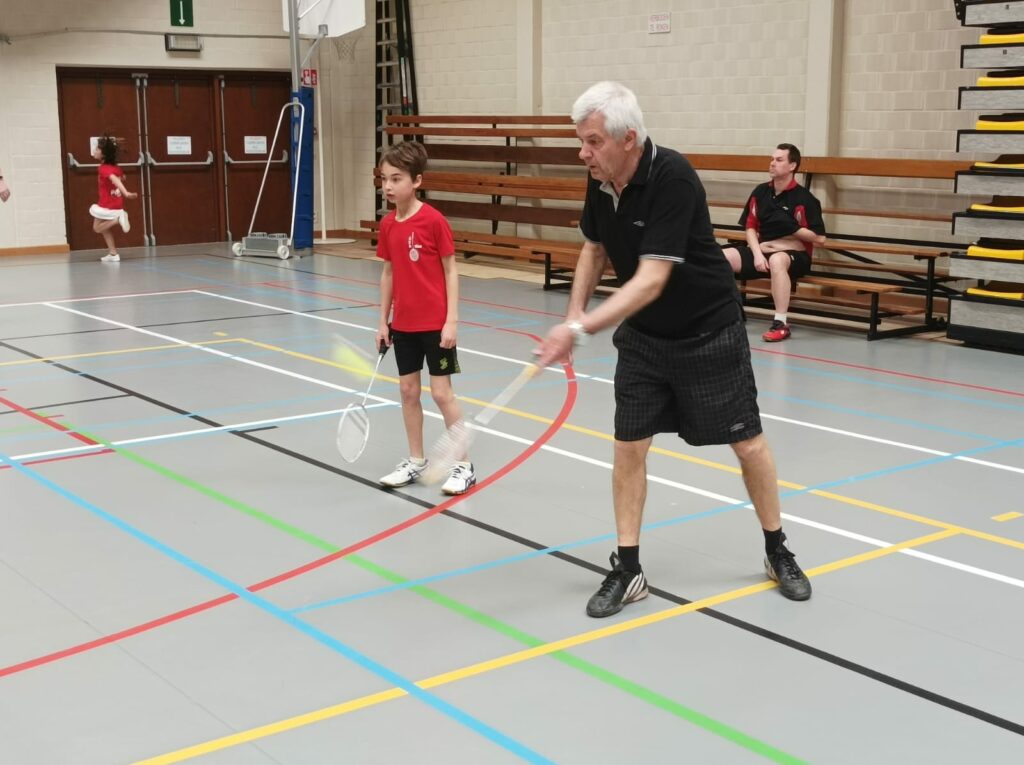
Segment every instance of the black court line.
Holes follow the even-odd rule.
[[[31,411],[36,411],[76,405],[81,404],[132,397],[126,393],[121,394],[84,399],[66,402],[62,402],[32,407],[25,407]],[[9,410],[0,412],[0,416],[14,413],[18,410]]]
[[[141,328],[157,328],[223,321],[229,321],[291,315],[292,311],[276,311],[272,312],[247,315],[167,322],[133,325]],[[73,336],[85,334],[130,331],[125,327],[103,327],[102,328],[64,332],[49,333],[27,336],[20,336],[0,339],[0,341],[16,341],[34,339]],[[371,307],[377,307],[378,304],[373,303],[361,305],[328,307],[294,312],[301,314],[312,314]]]
[[[958,701],[765,628],[711,608],[702,608],[696,612],[789,648],[934,704],[1020,736],[1024,736],[1024,725]],[[347,479],[390,494],[422,508],[431,509],[435,504],[399,491],[383,489],[377,482],[354,474],[336,466],[240,431],[226,431],[238,437]],[[122,392],[153,405],[185,416],[211,427],[224,428],[222,424],[107,380],[79,371],[59,362],[47,360],[47,364]],[[440,514],[533,550],[544,550],[549,546],[449,509]],[[607,573],[605,568],[561,551],[552,551],[547,554],[560,560],[603,576]],[[650,593],[673,604],[687,605],[693,602],[679,595],[649,586]],[[31,357],[44,358],[0,340],[0,346]]]

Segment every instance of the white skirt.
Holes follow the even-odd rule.
[[[102,220],[118,220],[122,211],[100,207],[98,204],[94,204],[89,208],[89,212],[92,217]]]

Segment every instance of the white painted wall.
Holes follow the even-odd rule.
[[[852,156],[955,157],[955,129],[970,127],[976,115],[956,111],[956,87],[970,83],[977,74],[959,70],[959,45],[976,40],[978,31],[961,29],[947,0],[638,0],[411,0],[420,107],[423,113],[517,113],[519,104],[539,102],[543,113],[566,113],[576,96],[597,79],[616,78],[636,89],[655,140],[686,152],[766,152],[782,140],[802,145],[824,102],[807,92],[816,62],[808,58],[816,23],[835,9],[839,53],[833,152]],[[64,243],[63,211],[54,69],[58,65],[288,69],[290,52],[281,28],[280,0],[195,0],[196,32],[206,36],[201,57],[164,53],[162,34],[171,30],[166,0],[0,0],[0,33],[13,37],[13,45],[0,44],[0,162],[15,194],[0,210],[0,249]],[[369,26],[357,40],[351,59],[325,43],[319,58],[329,228],[352,227],[373,214],[372,168],[374,161],[374,0],[365,0]],[[953,210],[966,206],[944,183],[893,183],[875,180],[840,184],[837,203],[848,206],[873,206],[866,198],[882,192],[893,207]],[[648,13],[670,11],[673,31],[665,35],[647,35]],[[749,177],[734,181],[721,175],[708,183],[711,197],[751,185]],[[517,66],[531,50],[540,51],[535,82],[529,82]],[[63,27],[160,32],[156,35],[75,32],[47,35]],[[279,39],[215,38],[214,34],[272,35]],[[715,213],[723,222],[736,216]]]

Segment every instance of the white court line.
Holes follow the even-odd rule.
[[[213,427],[113,441],[109,445],[114,447],[152,443],[182,438],[211,435],[222,432],[241,430],[267,425],[306,420],[340,414],[342,408]],[[913,549],[902,549],[899,553],[963,572],[1024,589],[1023,580]],[[893,543],[787,513],[782,513],[782,518],[798,525],[802,525],[879,548],[890,547]],[[753,508],[749,502],[654,475],[648,474],[647,478],[651,482],[714,500],[724,504]],[[16,455],[9,458],[21,462],[42,458],[99,451],[110,447],[104,444],[78,446],[57,450]],[[542,450],[609,471],[613,468],[611,463],[545,444]],[[478,427],[484,433],[527,446],[532,445],[535,441],[486,427]],[[425,411],[428,416],[440,419],[440,414]],[[655,522],[659,528],[674,524]]]
[[[763,418],[853,438],[943,457],[951,457],[956,460],[1007,471],[1024,474],[1023,468],[962,456],[952,457],[952,453],[892,440],[804,421],[769,414],[761,412]],[[193,290],[200,294],[271,310],[283,312],[338,324],[364,331],[375,331],[374,328],[271,305],[199,290]],[[467,353],[524,366],[531,362],[513,358],[460,347],[459,350]],[[613,380],[575,372],[576,379],[587,379],[609,385],[614,385]],[[545,369],[565,375],[565,371],[561,366],[546,367]]]
[[[248,300],[199,290],[193,290],[194,292],[212,297],[270,310],[282,312],[326,322],[364,331],[375,332],[376,328],[344,321],[328,317]],[[531,365],[532,361],[475,350],[460,346],[459,351],[464,353],[523,366]],[[581,374],[577,372],[575,376],[579,379],[590,379],[612,385],[612,380]],[[564,369],[559,366],[546,367],[546,370],[565,374]]]
[[[48,306],[52,304],[82,302],[105,300],[111,300],[129,298],[165,295],[194,293],[198,293],[198,290],[190,289],[184,289],[180,290],[173,290],[146,292],[77,298],[24,302],[16,303],[0,304],[0,308],[35,306]]]
[[[323,380],[258,362],[205,346],[201,346],[173,337],[52,303],[45,303],[45,305],[64,311],[155,337],[272,372],[326,387],[347,392],[355,391]],[[1024,588],[1024,581],[971,566],[937,556],[920,554],[913,556],[965,572]],[[880,547],[886,547],[892,544],[783,512],[782,517],[797,524],[805,525],[837,535]],[[742,500],[710,492],[655,476],[647,476],[653,482],[680,489],[729,504],[751,506]],[[612,464],[544,444],[543,449],[610,470]],[[486,433],[529,445],[534,442],[529,440],[481,426],[480,430]],[[900,554],[912,555],[915,550],[900,550]],[[373,396],[376,400],[388,403],[394,402]],[[424,412],[439,419],[438,413]],[[287,312],[307,316],[309,315],[283,309]],[[250,302],[233,298],[226,298],[240,302]],[[215,295],[196,290],[200,294]],[[323,318],[315,315],[310,318]],[[364,329],[357,325],[349,325]],[[900,442],[892,442],[895,446]]]

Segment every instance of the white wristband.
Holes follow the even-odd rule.
[[[582,346],[586,344],[590,337],[590,333],[586,331],[581,322],[576,321],[566,323],[569,329],[570,329],[573,335],[574,345],[578,346]]]

